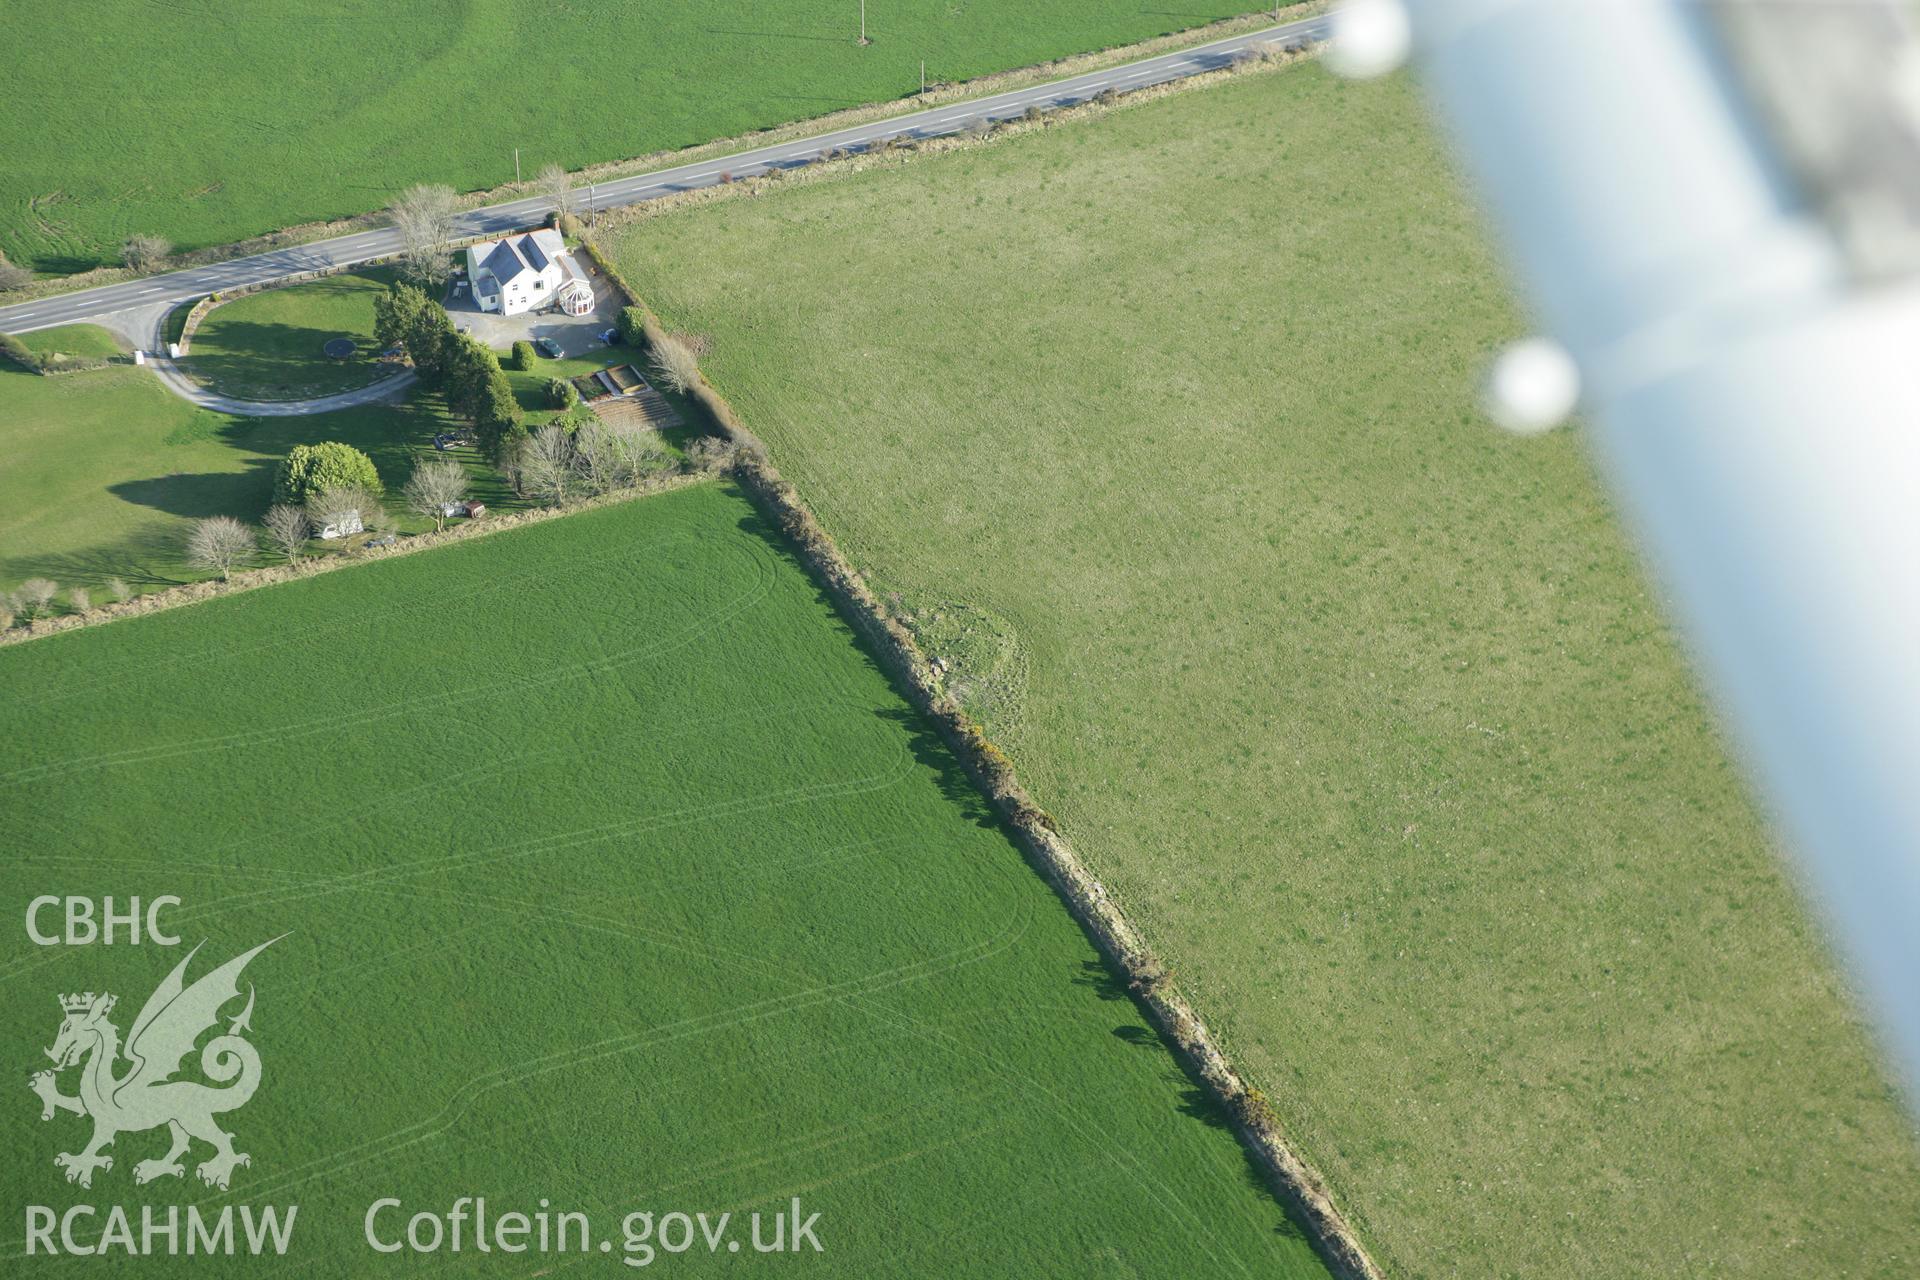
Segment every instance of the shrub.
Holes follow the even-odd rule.
[[[138,272],[149,272],[159,267],[172,249],[171,242],[160,236],[137,234],[128,237],[122,247],[122,257],[124,265]]]
[[[1159,961],[1149,958],[1137,962],[1134,968],[1133,981],[1135,988],[1144,994],[1151,994],[1167,984],[1171,977],[1170,971]]]
[[[620,311],[616,323],[619,338],[624,344],[637,347],[643,345],[646,322],[646,314],[640,306],[627,306]]]
[[[47,613],[58,591],[57,584],[45,578],[31,578],[22,583],[7,599],[7,605],[16,616],[30,622]]]
[[[511,347],[511,357],[517,370],[529,372],[535,368],[538,357],[537,353],[531,342],[523,339],[515,341]]]
[[[276,475],[275,501],[291,505],[302,505],[325,490],[358,485],[376,496],[384,492],[377,470],[367,455],[349,445],[338,442],[324,442],[319,444],[296,446],[282,462]]]
[[[1257,1132],[1264,1132],[1277,1127],[1277,1115],[1267,1096],[1258,1088],[1248,1087],[1233,1101],[1240,1119],[1245,1126]]]
[[[557,409],[570,409],[579,401],[579,393],[571,381],[562,377],[556,377],[549,380],[546,387],[547,400],[551,406]]]
[[[715,436],[700,436],[689,442],[684,451],[690,469],[698,471],[717,471],[724,467],[733,456],[733,448],[727,441]]]
[[[40,357],[30,349],[17,337],[11,334],[0,333],[0,354],[28,369],[37,372],[42,371],[43,366]]]

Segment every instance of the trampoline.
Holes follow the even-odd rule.
[[[324,355],[337,360],[345,360],[351,358],[355,353],[357,345],[353,339],[348,337],[337,337],[326,342],[323,348]]]

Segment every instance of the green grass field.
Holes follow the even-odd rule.
[[[1527,332],[1408,84],[1342,85],[1312,66],[1232,82],[941,157],[921,157],[640,221],[618,243],[619,262],[671,327],[711,338],[707,370],[859,565],[916,611],[943,651],[980,654],[988,728],[1149,936],[1398,1277],[1910,1276],[1920,1269],[1920,1168],[1912,1135],[1591,470],[1578,431],[1524,441],[1500,435],[1472,409],[1473,383],[1496,342]]]
[[[0,650],[0,826],[7,900],[69,890],[184,899],[173,920],[215,962],[285,933],[246,973],[258,992],[251,1033],[269,1075],[252,1102],[222,1119],[253,1158],[225,1195],[168,1180],[135,1188],[129,1168],[164,1147],[163,1135],[125,1135],[87,1193],[65,1184],[52,1159],[84,1139],[77,1116],[43,1122],[25,1087],[0,1116],[6,1150],[4,1252],[17,1252],[24,1204],[299,1204],[289,1274],[504,1274],[473,1254],[382,1260],[360,1243],[365,1208],[382,1195],[443,1212],[461,1194],[531,1211],[538,1199],[588,1212],[608,1235],[629,1210],[770,1211],[797,1195],[822,1218],[808,1273],[853,1276],[1324,1276],[1324,1270],[1250,1173],[1246,1157],[937,744],[743,499],[711,484],[381,564]],[[119,993],[121,1031],[181,952],[141,946],[37,949],[15,927],[0,945],[0,1006],[23,1067],[54,1039],[58,991]],[[216,1257],[194,1263],[207,1276],[262,1273],[257,1263]],[[515,1275],[581,1260],[526,1257]],[[624,1274],[611,1259],[578,1274]],[[675,1268],[712,1271],[697,1252]]]
[[[95,591],[117,576],[139,592],[203,577],[184,563],[183,541],[192,520],[219,514],[256,522],[270,503],[274,468],[294,445],[335,439],[352,444],[371,455],[391,492],[405,482],[416,457],[432,451],[431,436],[449,422],[433,398],[417,394],[402,405],[379,405],[310,417],[236,418],[199,408],[167,391],[149,371],[128,366],[44,378],[0,361],[0,443],[8,462],[0,471],[0,590],[37,575]],[[514,504],[513,496],[472,450],[460,450],[474,477],[473,496],[495,507]],[[405,529],[429,528],[428,522],[402,516]]]
[[[398,276],[394,268],[373,267],[234,299],[207,312],[182,363],[187,373],[223,394],[246,400],[279,401],[310,399],[367,386],[398,373],[397,367],[379,362],[374,330],[374,303]],[[338,360],[323,354],[327,341],[350,337],[357,344],[353,357]]]
[[[992,0],[936,5],[868,5],[869,47],[856,46],[859,7],[844,0],[800,0],[771,9],[753,0],[660,0],[585,6],[493,0],[422,0],[404,12],[367,0],[298,0],[257,9],[107,0],[80,8],[45,0],[22,0],[8,8],[8,40],[0,43],[0,79],[24,108],[0,115],[0,154],[8,158],[8,184],[0,208],[0,251],[40,271],[66,273],[113,260],[129,233],[160,233],[184,248],[224,243],[287,225],[381,208],[407,184],[433,179],[470,191],[512,180],[516,147],[527,178],[550,161],[571,168],[702,142],[917,90],[922,59],[933,79],[959,79],[1177,30],[1246,10],[1246,5],[1206,3],[1171,11],[1070,0],[1039,6]]]
[[[108,358],[126,353],[126,344],[110,332],[96,325],[72,324],[19,335],[19,340],[30,350],[42,356],[62,356],[72,358]]]

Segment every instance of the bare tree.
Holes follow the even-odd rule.
[[[91,609],[91,597],[89,592],[80,586],[69,589],[69,601],[71,612],[85,614]]]
[[[58,591],[57,583],[43,578],[33,578],[22,582],[18,588],[8,596],[7,601],[12,613],[21,618],[31,621],[43,615],[49,610]]]
[[[272,542],[290,565],[299,560],[306,542],[312,535],[312,525],[305,511],[299,507],[287,504],[276,504],[269,508],[262,522]]]
[[[578,486],[578,460],[573,440],[563,426],[550,423],[531,435],[522,446],[518,463],[519,484],[523,492],[550,506],[564,506],[573,497]]]
[[[584,488],[591,494],[603,494],[632,483],[633,472],[627,456],[626,438],[629,433],[618,431],[608,423],[594,421],[580,427],[574,441],[576,471]]]
[[[136,271],[144,273],[155,270],[172,250],[172,244],[162,236],[135,234],[125,240],[122,247],[122,257],[124,265]]]
[[[462,501],[467,489],[468,479],[465,467],[449,459],[426,460],[416,466],[403,491],[404,499],[409,510],[433,519],[437,530],[444,530],[448,514],[447,508]]]
[[[558,164],[548,164],[541,169],[537,177],[537,190],[552,201],[556,215],[565,215],[573,212],[576,204],[571,175]]]
[[[6,291],[20,288],[34,280],[33,273],[0,257],[0,291]]]
[[[378,497],[360,485],[343,485],[326,488],[309,500],[306,513],[317,530],[330,526],[350,530],[357,524],[362,528],[376,528],[383,518],[384,510]]]
[[[667,468],[669,461],[667,451],[657,431],[639,424],[592,421],[582,426],[574,438],[575,470],[587,492],[598,494],[638,485],[650,474]]]
[[[127,601],[133,594],[132,589],[123,578],[115,576],[108,579],[105,584],[105,589],[111,598],[117,603]]]
[[[246,525],[232,517],[216,516],[196,521],[189,534],[187,546],[187,561],[195,568],[219,573],[223,581],[230,580],[233,569],[251,564],[257,558],[259,549],[252,530]]]
[[[668,388],[681,393],[698,384],[700,377],[696,355],[685,340],[677,335],[665,335],[653,345],[651,353],[651,367],[657,376]]]
[[[418,284],[438,286],[446,280],[450,269],[449,260],[458,210],[457,197],[451,187],[435,184],[418,184],[405,190],[389,209],[392,222],[403,238],[403,273]]]

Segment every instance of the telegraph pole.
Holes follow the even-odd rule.
[[[521,180],[520,153],[520,149],[516,147],[514,151],[515,175],[515,181],[518,185]]]
[[[860,33],[858,44],[864,46],[870,44],[866,31],[866,0],[860,0]]]

